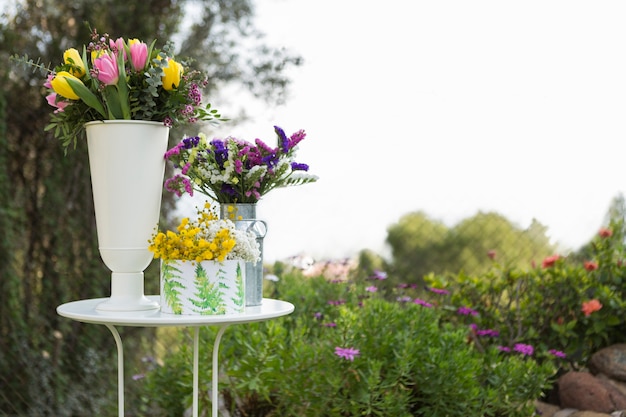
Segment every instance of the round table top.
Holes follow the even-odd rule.
[[[239,314],[217,315],[180,315],[163,313],[159,310],[115,312],[96,310],[96,306],[108,298],[97,298],[68,302],[57,307],[57,314],[81,322],[99,324],[108,324],[126,326],[157,327],[172,326],[195,326],[222,325],[262,321],[287,315],[293,312],[295,308],[293,304],[285,301],[264,298],[260,306],[245,307],[245,312]],[[146,297],[159,302],[159,296],[152,295]]]

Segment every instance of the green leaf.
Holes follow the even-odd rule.
[[[94,109],[104,117],[106,118],[107,114],[102,104],[94,94],[81,82],[70,78],[65,78],[72,89],[80,98],[86,104],[90,107]]]

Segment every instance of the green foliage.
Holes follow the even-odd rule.
[[[401,416],[426,416],[443,417],[453,415],[525,417],[533,414],[532,403],[548,386],[556,367],[549,360],[539,364],[530,357],[499,352],[495,347],[482,351],[468,342],[468,327],[447,321],[445,311],[412,303],[386,301],[364,283],[332,283],[322,278],[305,278],[297,273],[283,275],[275,287],[281,298],[294,302],[297,310],[289,316],[264,322],[233,326],[224,335],[220,351],[222,369],[221,390],[233,415],[263,416]],[[157,390],[146,395],[153,397],[161,395],[154,379],[167,386],[174,383],[161,378],[181,365],[181,352],[164,357],[164,366],[148,377],[148,386]],[[352,348],[358,350],[352,361],[336,355],[336,348]],[[202,334],[201,346],[210,345],[215,335],[215,329]],[[201,372],[200,387],[210,386],[210,373]],[[187,394],[166,413],[173,416],[173,409],[189,402]],[[210,351],[201,350],[201,363],[210,363]],[[201,388],[202,401],[207,401],[205,390]]]
[[[490,266],[489,253],[495,253],[503,263],[513,266],[526,266],[533,260],[541,259],[552,253],[554,249],[545,234],[546,228],[535,221],[524,231],[497,213],[479,213],[460,222],[452,228],[448,228],[442,223],[432,219],[422,212],[406,214],[388,229],[387,242],[391,247],[393,259],[389,269],[395,276],[402,277],[404,282],[422,284],[424,276],[430,273],[440,273],[464,271],[471,274],[479,274],[488,270]]]

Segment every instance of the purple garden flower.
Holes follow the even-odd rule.
[[[433,306],[432,304],[427,302],[424,300],[417,298],[413,301],[416,304],[423,306],[423,307],[432,308]]]
[[[566,354],[563,352],[558,350],[552,349],[548,351],[548,352],[554,356],[560,358],[566,358]]]
[[[383,271],[377,270],[375,270],[370,278],[376,280],[383,280],[387,279],[387,273]]]
[[[526,344],[518,343],[514,345],[513,350],[522,354],[526,356],[532,356],[534,352],[534,350],[533,346]]]
[[[355,357],[360,355],[360,351],[358,349],[350,348],[335,347],[335,354],[340,357],[346,359],[350,361],[354,361]]]
[[[432,293],[443,295],[447,295],[451,293],[447,290],[438,288],[429,288],[429,291],[434,292]]]
[[[378,288],[375,286],[369,286],[364,289],[368,292],[372,292],[373,293],[378,291]]]
[[[476,334],[477,336],[490,337],[497,337],[499,336],[499,332],[497,330],[489,329],[485,329],[481,330],[476,330]]]
[[[478,312],[477,311],[465,306],[464,306],[457,308],[457,313],[462,315],[466,315],[477,316],[478,314]]]

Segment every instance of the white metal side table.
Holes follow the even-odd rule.
[[[57,306],[57,313],[61,316],[75,320],[80,322],[105,325],[112,333],[116,343],[118,356],[118,411],[120,417],[124,417],[124,367],[123,344],[119,333],[115,326],[154,327],[174,326],[179,327],[194,327],[193,366],[193,417],[198,417],[198,377],[199,355],[199,328],[203,326],[219,326],[214,343],[212,355],[212,417],[218,417],[218,376],[219,372],[218,361],[219,357],[218,353],[221,338],[228,326],[232,324],[240,324],[263,321],[287,315],[294,311],[294,305],[288,302],[264,298],[260,306],[246,307],[245,312],[240,314],[226,315],[178,315],[162,313],[158,310],[133,312],[105,312],[96,310],[96,306],[105,299],[99,298],[71,302]],[[159,296],[149,296],[149,298],[159,301]]]

